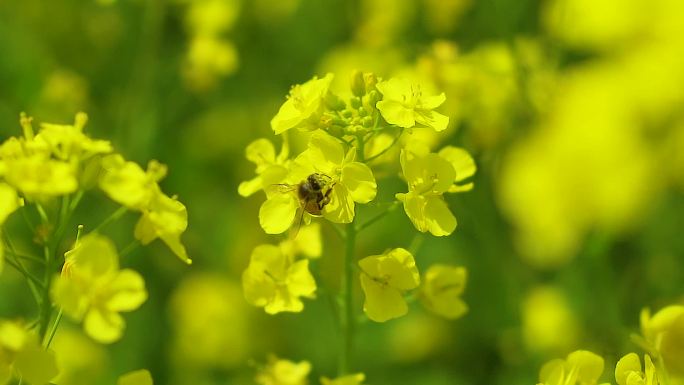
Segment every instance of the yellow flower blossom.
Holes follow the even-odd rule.
[[[333,74],[328,74],[320,79],[316,77],[300,85],[293,86],[286,101],[280,108],[278,112],[271,121],[271,127],[277,135],[293,128],[316,129],[320,116],[325,105],[325,98],[328,93],[329,88],[333,78]]]
[[[28,332],[20,323],[0,319],[0,384],[8,384],[12,378],[21,379],[23,383],[31,385],[44,385],[54,378],[58,373],[55,357],[53,353],[42,348],[36,336]]]
[[[323,207],[322,216],[335,223],[349,223],[353,221],[355,210],[355,203],[367,203],[375,198],[377,190],[377,184],[370,168],[363,163],[355,161],[356,151],[352,148],[345,153],[343,145],[335,138],[321,131],[317,131],[310,138],[307,149],[298,156],[291,165],[291,171],[287,178],[287,182],[294,185],[304,181],[309,175],[317,173],[325,176],[326,182],[332,189],[329,196],[330,202]],[[261,207],[259,213],[260,223],[265,232],[271,234],[278,234],[284,232],[293,225],[300,203],[295,190],[290,194],[271,194]]]
[[[647,308],[641,311],[641,326],[642,332],[646,340],[660,355],[668,371],[675,375],[684,376],[684,306],[680,305],[671,305],[662,309],[652,316]]]
[[[83,129],[87,122],[88,118],[87,114],[80,112],[75,115],[75,120],[73,124],[60,124],[42,123],[40,132],[35,137],[35,141],[44,141],[52,153],[57,159],[64,160],[82,160],[95,155],[112,153],[113,149],[111,143],[105,140],[93,140],[83,133]]]
[[[436,131],[442,131],[446,129],[449,121],[448,117],[432,110],[443,104],[446,99],[445,93],[434,96],[423,96],[419,86],[411,84],[408,80],[396,78],[391,78],[390,80],[378,82],[376,86],[379,92],[383,94],[383,99],[376,104],[384,119],[389,123],[405,128],[411,128],[418,125],[432,128]]]
[[[320,224],[316,223],[312,223],[302,227],[294,239],[286,239],[279,243],[280,248],[285,255],[297,256],[301,255],[308,258],[321,258],[323,245],[321,237]]]
[[[303,361],[296,363],[288,360],[280,359],[274,356],[271,356],[267,365],[259,371],[255,379],[256,383],[260,385],[308,385],[308,376],[311,370],[311,364],[307,361]]]
[[[520,307],[522,325],[521,329],[523,341],[530,351],[545,353],[543,352],[565,351],[576,345],[580,332],[576,314],[570,306],[567,296],[555,286],[541,285],[531,289],[525,296]]]
[[[21,201],[16,192],[12,187],[5,183],[0,182],[0,226],[2,226],[6,220],[8,216],[14,212],[21,204]],[[3,265],[4,247],[0,247],[0,272],[2,271]],[[1,242],[0,246],[2,246]]]
[[[126,323],[119,313],[132,311],[138,308],[148,298],[143,279],[137,272],[129,269],[120,270],[117,252],[110,239],[97,234],[91,234],[82,238],[79,244],[66,255],[68,268],[62,276],[57,277],[51,289],[51,296],[55,303],[62,307],[64,313],[78,321],[82,321],[85,332],[91,337],[101,343],[112,343],[121,338]]]
[[[265,189],[271,185],[283,182],[287,176],[288,170],[287,166],[288,150],[287,140],[285,139],[280,153],[276,155],[275,149],[272,143],[268,139],[262,138],[254,141],[247,146],[246,151],[246,158],[256,165],[256,177],[248,181],[242,182],[238,187],[238,191],[239,195],[246,197],[251,195],[260,190]]]
[[[420,289],[420,299],[424,307],[436,314],[449,319],[456,319],[461,317],[468,311],[468,307],[461,297],[466,285],[467,275],[466,268],[461,267],[437,264],[431,266],[427,271],[423,277]]]
[[[153,380],[149,371],[145,369],[141,369],[127,373],[119,377],[116,385],[153,385]]]
[[[104,158],[102,162],[103,173],[100,178],[99,183],[100,188],[114,201],[130,209],[137,210],[141,210],[148,206],[153,197],[158,191],[158,187],[157,183],[166,176],[168,167],[154,160],[148,163],[147,171],[144,171],[136,162],[126,161],[120,154],[114,154]]]
[[[447,147],[438,154],[422,152],[402,151],[400,157],[403,175],[408,184],[409,192],[396,194],[396,198],[402,202],[407,215],[417,229],[422,232],[429,232],[435,236],[445,236],[451,234],[457,226],[457,222],[443,198],[443,193],[467,191],[472,188],[472,184],[459,185],[458,183],[473,175],[475,167],[471,157],[464,150],[454,147]]]
[[[183,232],[187,229],[188,221],[187,210],[185,206],[174,197],[170,197],[158,190],[153,195],[149,205],[142,210],[142,215],[136,225],[134,233],[135,238],[141,241],[142,245],[147,245],[157,238],[161,239],[169,248],[178,257],[184,262],[188,264],[192,263],[180,238]]]
[[[638,355],[634,353],[629,353],[621,358],[616,364],[615,373],[615,377],[618,385],[658,385],[660,384],[655,367],[649,355],[647,353],[644,357],[645,366],[643,372],[640,360]]]
[[[558,359],[552,360],[548,362],[541,368],[539,376],[540,381],[539,385],[596,385],[604,369],[604,362],[603,358],[589,351],[583,350],[578,350],[569,354],[566,360]]]
[[[418,287],[421,279],[413,257],[408,251],[402,248],[397,248],[380,255],[375,255],[367,257],[359,261],[359,265],[362,271],[360,275],[361,285],[365,294],[364,311],[368,318],[376,322],[382,322],[405,315],[408,311],[408,306],[403,296],[404,292]]]
[[[339,377],[335,379],[330,379],[326,377],[321,377],[321,385],[362,385],[363,381],[365,381],[365,375],[362,373],[355,373],[357,374],[352,374]]]
[[[259,307],[263,307],[268,314],[275,314],[281,312],[301,312],[305,306],[299,297],[315,298],[316,284],[308,268],[310,262],[306,259],[295,261],[292,256],[284,254],[279,246],[269,245],[259,245],[253,250],[248,267],[243,273],[242,282],[245,297],[250,304]]]

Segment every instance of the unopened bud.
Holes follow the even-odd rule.
[[[365,76],[362,72],[358,70],[353,70],[350,81],[350,87],[353,94],[358,97],[362,97],[366,92],[366,87]]]
[[[365,89],[365,93],[368,93],[372,91],[376,90],[376,85],[378,81],[376,75],[373,73],[365,73],[363,74]]]

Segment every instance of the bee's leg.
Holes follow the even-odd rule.
[[[330,195],[332,191],[332,188],[330,188],[321,198],[318,202],[319,208],[322,210],[324,206],[326,206],[329,202],[330,204]]]

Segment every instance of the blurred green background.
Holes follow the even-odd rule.
[[[244,159],[244,147],[259,136],[274,140],[269,123],[291,86],[327,72],[336,73],[336,88],[345,88],[351,69],[371,71],[382,77],[406,76],[448,95],[442,111],[451,117],[451,127],[435,146],[450,144],[469,149],[478,165],[474,191],[447,199],[460,224],[450,238],[423,237],[416,259],[420,269],[439,261],[468,267],[470,277],[464,297],[471,311],[457,322],[438,319],[414,304],[406,317],[383,324],[365,323],[359,328],[355,368],[366,373],[369,384],[533,384],[541,363],[579,348],[591,349],[607,358],[606,380],[612,380],[610,366],[627,351],[636,350],[628,335],[638,331],[639,310],[684,301],[684,92],[684,6],[675,0],[636,1],[535,0],[203,0],[33,1],[0,0],[0,136],[18,135],[21,110],[44,122],[71,122],[77,110],[89,113],[87,132],[94,137],[112,140],[118,152],[143,165],[156,158],[170,167],[162,188],[188,205],[189,227],[183,239],[195,264],[186,268],[161,244],[139,249],[125,262],[143,274],[151,297],[139,310],[129,315],[125,339],[107,348],[95,344],[68,322],[56,337],[55,349],[65,352],[72,375],[59,384],[113,383],[117,375],[136,368],[150,368],[157,384],[253,384],[254,362],[263,362],[269,353],[293,360],[310,360],[314,368],[312,382],[335,373],[337,334],[325,290],[336,290],[341,247],[330,228],[324,226],[324,256],[313,268],[320,272],[319,299],[307,302],[304,313],[270,316],[244,302],[239,279],[254,246],[272,241],[257,224],[261,197],[240,198],[237,183],[253,176],[252,165]],[[360,237],[359,256],[372,255],[390,247],[410,247],[416,230],[399,209]],[[7,268],[0,279],[0,318],[32,317],[34,310],[28,288]],[[100,194],[91,194],[79,209],[77,222],[93,227],[117,208]],[[136,217],[130,214],[108,232],[121,245],[128,244]],[[390,168],[389,180],[380,184],[380,201],[406,188]]]

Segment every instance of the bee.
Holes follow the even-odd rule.
[[[330,176],[320,173],[313,173],[299,183],[294,185],[288,184],[276,184],[280,193],[289,193],[296,192],[299,204],[299,206],[290,233],[291,238],[295,238],[304,219],[304,212],[312,216],[320,217],[324,208],[330,201],[330,196],[333,190],[335,184]]]

